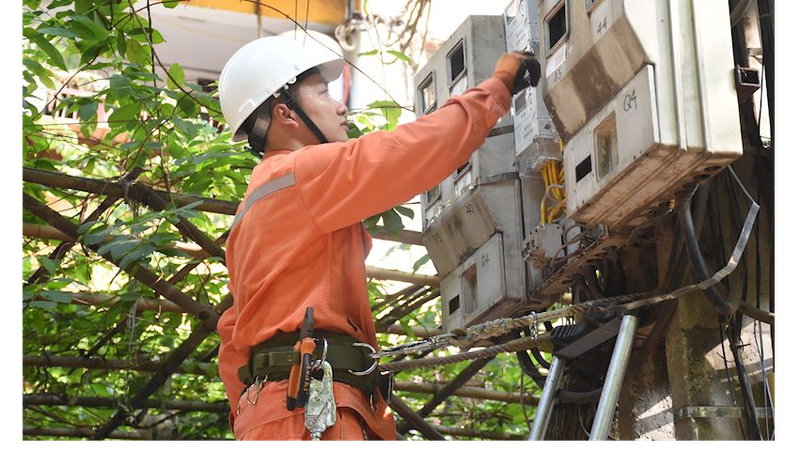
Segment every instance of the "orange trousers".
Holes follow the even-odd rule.
[[[303,410],[300,410],[298,414],[274,421],[257,427],[243,434],[239,439],[244,440],[311,440],[310,433],[305,427]],[[337,408],[336,415],[336,423],[322,434],[322,440],[346,440],[353,441],[370,439],[370,434],[359,415],[353,410],[349,408]]]
[[[255,392],[249,394],[250,402],[246,393],[241,396],[236,407],[239,411],[238,416],[231,425],[237,440],[310,440],[310,433],[305,426],[304,408],[297,408],[292,411],[288,411],[285,404],[288,381],[266,382],[256,398]],[[322,440],[377,440],[394,439],[396,434],[392,412],[382,399],[373,411],[368,398],[356,388],[336,382],[334,386],[334,397],[336,401],[336,422],[322,434]]]

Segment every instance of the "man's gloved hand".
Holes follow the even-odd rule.
[[[528,86],[534,87],[537,86],[540,78],[540,66],[533,53],[527,52],[516,51],[514,52],[504,53],[497,62],[493,76],[499,79],[505,84],[512,96]]]

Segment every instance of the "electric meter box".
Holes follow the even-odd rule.
[[[521,176],[528,176],[539,171],[546,162],[554,160],[561,160],[561,156],[554,127],[542,97],[541,89],[529,87],[518,93],[513,99],[512,108],[514,119],[514,144],[518,171]]]
[[[505,35],[502,16],[469,16],[453,33],[423,67],[414,76],[415,94],[414,102],[417,116],[428,114],[443,106],[451,96],[459,94],[492,76],[497,59],[505,52]],[[498,122],[478,151],[473,153],[469,161],[436,187],[421,195],[423,223],[423,232],[430,228],[451,201],[466,192],[470,186],[491,181],[517,170],[514,152],[513,122],[511,114],[507,113]]]
[[[541,88],[525,88],[512,99],[512,112],[514,119],[514,140],[518,170],[523,177],[539,171],[546,161],[561,159],[559,149],[556,140],[557,136],[548,111],[544,102]],[[504,18],[507,51],[529,51],[535,54],[539,52],[539,22],[538,0],[512,0],[505,9]]]
[[[508,317],[520,309],[520,300],[509,299],[509,291],[515,289],[507,283],[517,281],[505,276],[506,270],[504,263],[509,260],[504,256],[503,233],[494,233],[490,239],[440,282],[442,305],[443,329],[447,331],[502,317]]]
[[[447,205],[432,226],[422,234],[422,240],[442,280],[452,280],[440,284],[444,326],[447,331],[505,315],[524,306],[526,279],[526,266],[521,256],[522,248],[522,221],[520,180],[513,179],[487,184],[473,185]],[[477,269],[470,269],[476,261],[480,264]]]
[[[686,184],[708,178],[739,157],[742,151],[738,106],[735,87],[728,3],[724,0],[539,0],[539,13],[544,19],[539,32],[544,75],[540,85],[558,133],[565,143],[563,155],[568,215],[577,222],[590,226],[604,224],[613,229],[636,225],[650,209],[669,199]]]
[[[522,228],[521,194],[519,174],[517,170],[512,117],[509,112],[500,119],[481,147],[471,155],[470,160],[438,186],[421,195],[423,222],[422,240],[442,280],[441,289],[445,330],[466,326],[488,317],[500,317],[520,308],[525,297],[526,269],[521,256]],[[450,97],[477,85],[492,76],[497,60],[506,50],[503,16],[469,16],[415,76],[415,107],[418,116],[431,113],[442,106]]]

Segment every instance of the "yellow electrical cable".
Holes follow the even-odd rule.
[[[557,205],[556,205],[550,213],[548,217],[548,223],[551,223],[557,216],[558,212],[563,210],[563,208],[565,200],[563,200]]]
[[[559,182],[557,174],[557,167],[556,169],[557,161],[551,161],[550,168],[551,173],[550,176],[554,184],[561,185],[563,186],[563,183]],[[554,197],[559,201],[563,200],[564,196],[563,189],[558,187],[553,190]]]
[[[544,225],[547,216],[545,203],[546,199],[546,193],[549,186],[547,174],[544,166],[541,170],[542,175],[545,189],[545,194],[542,199],[540,206],[540,214],[541,218],[540,221],[540,225]]]
[[[540,224],[550,223],[557,217],[559,213],[564,211],[565,198],[564,179],[564,167],[559,161],[551,160],[543,164],[540,170],[542,175],[545,192],[540,205],[540,211],[541,217]],[[551,192],[552,197],[558,202],[554,207],[546,207],[548,193]],[[559,150],[563,154],[563,144],[559,139]],[[562,186],[557,188],[553,185]]]

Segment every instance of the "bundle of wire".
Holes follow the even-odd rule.
[[[560,161],[550,160],[542,166],[541,170],[545,188],[545,193],[541,202],[541,217],[540,224],[551,223],[562,214],[565,210],[564,172],[563,165]],[[548,197],[555,202],[555,206],[546,207]],[[563,144],[559,143],[560,150],[563,152]]]

